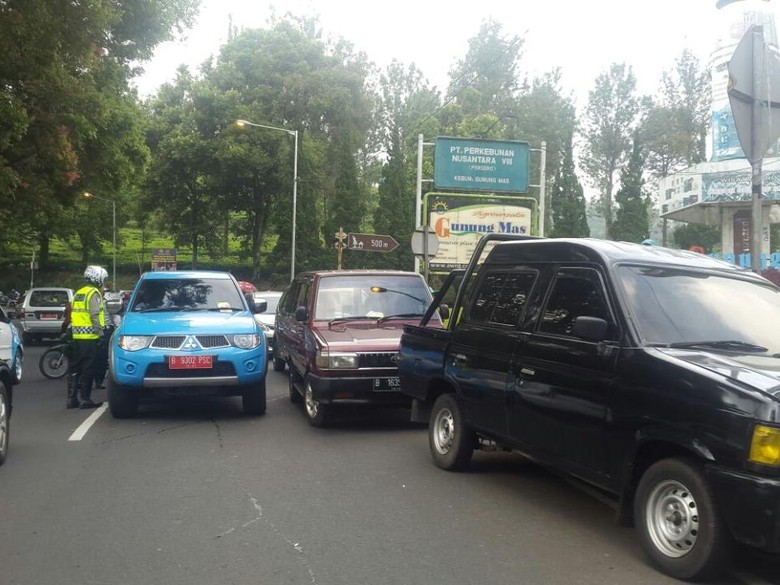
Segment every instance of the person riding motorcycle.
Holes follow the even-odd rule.
[[[85,284],[75,293],[71,307],[71,324],[74,357],[70,361],[69,371],[67,377],[67,408],[94,408],[102,404],[91,400],[91,393],[94,379],[98,346],[108,334],[106,330],[106,312],[102,292],[103,283],[109,277],[107,272],[103,267],[91,265],[87,267],[84,273]]]

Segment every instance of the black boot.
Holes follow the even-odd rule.
[[[67,409],[78,408],[79,406],[79,401],[77,395],[77,375],[71,374],[67,374],[67,388],[66,407]]]
[[[81,393],[81,402],[78,408],[85,409],[89,409],[96,408],[102,405],[102,402],[93,402],[91,399],[91,381],[90,384],[85,387],[82,384]]]

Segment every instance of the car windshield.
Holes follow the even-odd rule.
[[[59,307],[63,308],[68,305],[69,299],[67,291],[63,290],[37,290],[31,292],[28,305],[32,307]]]
[[[404,317],[422,316],[431,299],[430,293],[421,278],[415,276],[391,275],[361,275],[359,276],[343,276],[323,278],[320,282],[317,297],[314,318],[318,320],[326,320],[356,318],[373,318],[380,319],[395,316]]]
[[[647,344],[686,346],[705,346],[714,349],[775,354],[780,353],[780,291],[773,286],[711,273],[652,267],[622,266],[617,272],[620,283],[626,294],[630,313],[643,342]]]
[[[135,312],[204,310],[238,310],[244,308],[244,302],[237,287],[232,280],[212,278],[174,278],[156,279],[146,279],[141,282],[130,311]]]

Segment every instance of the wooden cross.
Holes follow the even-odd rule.
[[[348,234],[344,232],[342,227],[340,227],[338,232],[335,235],[336,239],[338,240],[335,245],[337,252],[337,269],[340,270],[342,269],[342,258],[343,250],[345,246],[344,241],[347,237]]]

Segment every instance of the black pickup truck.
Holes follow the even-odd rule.
[[[680,579],[700,579],[724,571],[734,540],[776,554],[780,547],[780,290],[758,275],[696,253],[635,244],[583,239],[542,239],[515,241],[486,235],[467,269],[450,275],[420,324],[405,326],[400,347],[399,373],[402,391],[413,398],[413,415],[429,422],[429,443],[435,465],[451,471],[467,467],[475,449],[515,450],[552,469],[568,475],[613,498],[620,521],[635,524],[645,552],[661,571]],[[447,327],[426,320],[436,312],[448,314]],[[451,308],[442,303],[457,283],[457,294]]]

